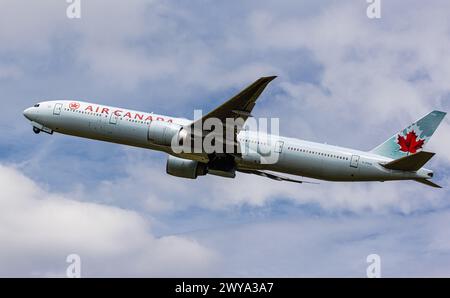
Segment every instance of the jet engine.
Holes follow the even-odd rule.
[[[173,176],[184,178],[195,179],[199,176],[206,175],[207,171],[206,164],[191,160],[185,159],[180,158],[169,155],[166,166],[166,173]]]
[[[172,140],[176,137],[176,145],[180,146],[184,144],[184,140],[190,135],[185,131],[181,125],[176,124],[168,122],[160,121],[152,121],[149,126],[148,131],[148,140],[153,143],[157,145],[166,146],[172,146]]]

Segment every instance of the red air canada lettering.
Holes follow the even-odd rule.
[[[152,121],[155,119],[151,116],[153,115],[149,115],[138,113],[133,113],[129,111],[125,112],[125,115],[123,110],[118,109],[116,110],[112,110],[109,108],[98,106],[89,105],[84,108],[84,111],[88,112],[104,114],[106,115],[113,114],[117,117],[120,117],[132,119],[143,121]],[[159,121],[164,121],[172,123],[174,121],[173,120],[169,118],[169,119],[164,118],[164,117],[159,116],[154,120]],[[72,102],[71,106],[72,110],[75,105]]]

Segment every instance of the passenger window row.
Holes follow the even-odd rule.
[[[268,145],[268,143],[256,140],[248,139],[244,139],[243,141],[247,143],[252,143],[262,145]],[[241,138],[240,140],[242,140]]]
[[[102,117],[103,115],[99,113],[88,112],[86,111],[74,110],[65,108],[64,110],[66,111],[73,112],[81,114],[91,115],[93,116]],[[103,117],[107,118],[108,116],[106,115]]]
[[[301,152],[311,154],[332,158],[344,160],[349,160],[349,158],[347,157],[327,153],[319,152],[311,150],[304,149],[296,147],[288,147],[288,150]]]

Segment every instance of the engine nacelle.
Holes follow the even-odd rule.
[[[169,155],[166,166],[166,173],[173,176],[192,179],[196,179],[199,176],[207,174],[206,164],[200,163],[196,161],[185,159],[180,158]]]
[[[157,145],[166,146],[172,146],[172,139],[176,138],[176,145],[182,144],[183,140],[188,134],[182,133],[183,129],[181,125],[175,124],[170,122],[158,121],[151,121],[148,130],[148,140],[153,143]]]

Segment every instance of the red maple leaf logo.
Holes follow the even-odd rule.
[[[413,154],[417,152],[417,150],[421,149],[424,144],[424,140],[420,139],[418,140],[416,134],[414,130],[407,133],[406,138],[400,135],[398,135],[397,142],[400,147],[400,150],[404,152],[408,152]]]
[[[73,102],[69,104],[69,108],[73,110],[75,110],[79,108],[80,106],[80,104],[76,102]]]

